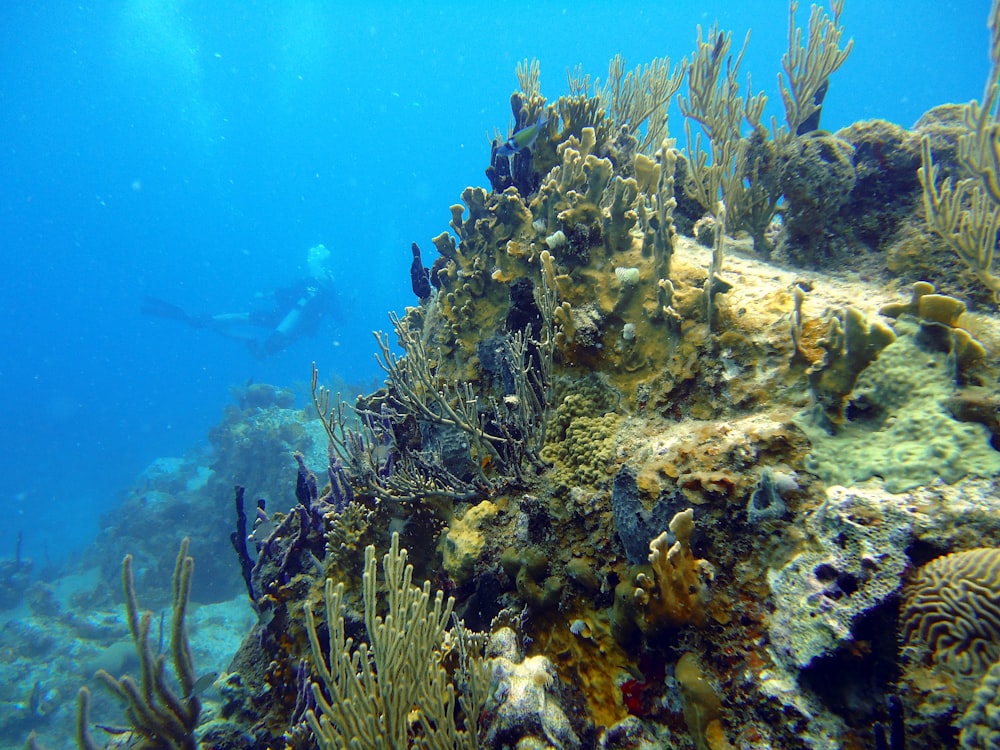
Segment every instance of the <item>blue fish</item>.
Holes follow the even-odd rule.
[[[497,150],[496,155],[508,158],[519,152],[525,148],[532,149],[539,135],[542,131],[547,123],[548,119],[548,113],[543,111],[535,123],[516,132],[504,143]]]

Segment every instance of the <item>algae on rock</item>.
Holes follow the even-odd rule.
[[[878,359],[858,376],[851,393],[849,409],[851,416],[831,435],[806,414],[795,420],[812,441],[812,448],[805,465],[829,484],[852,485],[874,477],[881,478],[891,493],[942,480],[951,484],[967,475],[992,476],[1000,472],[1000,454],[990,446],[989,430],[982,424],[958,421],[947,411],[946,404],[955,389],[954,366],[949,366],[946,354],[929,350],[918,343],[918,324],[904,318],[896,323],[900,337],[882,351]]]

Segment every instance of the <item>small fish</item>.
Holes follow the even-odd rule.
[[[264,610],[258,612],[258,625],[262,628],[266,628],[275,617],[275,612],[272,610]]]
[[[796,131],[796,135],[800,136],[818,130],[822,109],[823,102],[829,86],[829,78],[823,80],[817,88],[813,98],[813,103],[816,108],[810,116],[800,124]]]
[[[519,152],[525,148],[532,149],[539,135],[544,128],[548,120],[548,116],[547,112],[543,112],[535,123],[516,132],[503,144],[497,150],[497,156],[510,157]]]
[[[97,724],[95,726],[102,731],[112,735],[120,735],[133,732],[133,728],[117,727],[109,725]]]
[[[711,61],[713,64],[718,61],[719,58],[722,53],[726,39],[724,32],[719,32],[711,57]]]
[[[218,672],[212,671],[203,675],[197,679],[188,695],[184,696],[184,700],[188,700],[192,697],[200,695],[206,691],[218,678]]]
[[[31,715],[36,717],[42,715],[41,709],[43,697],[42,689],[40,681],[36,681],[33,686],[33,688],[29,698],[28,708]]]

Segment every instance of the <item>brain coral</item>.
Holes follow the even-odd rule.
[[[905,588],[901,622],[906,646],[920,654],[963,675],[980,674],[1000,658],[1000,548],[977,548],[940,557],[921,567]]]
[[[1000,661],[991,667],[975,692],[972,702],[958,724],[961,728],[960,742],[962,750],[975,750],[979,748],[991,748],[1000,747]]]

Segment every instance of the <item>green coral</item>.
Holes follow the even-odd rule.
[[[566,394],[554,412],[549,426],[549,440],[541,453],[542,459],[552,464],[550,475],[555,482],[570,485],[577,483],[595,484],[607,479],[609,469],[615,456],[615,437],[621,420],[620,416],[608,410],[610,406],[608,395],[596,380],[590,379],[577,384],[572,392]]]

